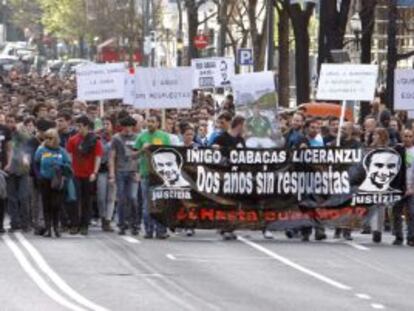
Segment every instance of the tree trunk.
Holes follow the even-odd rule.
[[[278,36],[279,58],[279,68],[278,85],[279,101],[279,105],[283,107],[289,107],[290,95],[290,81],[289,77],[290,69],[289,63],[290,59],[289,32],[290,27],[289,20],[289,15],[287,10],[283,7],[278,9],[279,18],[278,25]]]
[[[224,56],[225,54],[226,40],[227,27],[228,19],[227,13],[228,9],[228,2],[230,1],[221,1],[218,10],[218,21],[220,25],[218,41],[218,45],[217,56]]]
[[[344,42],[344,38],[346,31],[346,26],[351,3],[351,0],[342,0],[339,13],[337,7],[337,0],[320,0],[320,15],[319,48],[318,71],[320,70],[320,65],[325,62],[333,62],[330,52],[334,49],[343,49]]]
[[[250,33],[253,45],[254,63],[253,67],[255,72],[264,70],[265,62],[265,55],[267,39],[267,27],[268,13],[265,17],[263,23],[262,31],[263,32],[259,33],[257,25],[257,16],[256,18],[258,0],[248,0],[248,16],[250,27]]]
[[[365,0],[361,2],[361,8],[360,15],[362,26],[361,52],[361,63],[366,64],[371,63],[371,58],[372,38],[375,22],[375,8],[377,4],[377,0]]]
[[[199,56],[198,51],[194,45],[194,38],[197,36],[198,32],[199,21],[198,18],[198,7],[195,0],[186,0],[185,3],[186,3],[188,23],[188,63],[186,64],[190,65],[191,63],[191,59],[196,58]]]
[[[295,36],[295,63],[296,83],[297,103],[298,105],[309,102],[310,98],[310,80],[309,55],[310,39],[308,29],[310,18],[316,3],[307,2],[304,12],[298,3],[290,5],[289,10]]]
[[[361,63],[366,64],[371,64],[372,37],[374,29],[375,21],[375,8],[377,4],[377,0],[366,0],[361,2],[361,8],[360,15],[362,27],[361,52]],[[365,117],[370,113],[370,109],[369,102],[361,102],[360,113],[360,123],[362,124]]]

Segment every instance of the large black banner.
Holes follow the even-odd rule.
[[[405,180],[403,170],[404,155],[391,148],[369,149],[327,148],[287,149],[217,149],[152,146],[150,153],[151,172],[150,177],[150,187],[151,214],[169,227],[216,228],[224,227],[258,229],[266,227],[276,229],[311,225],[358,226],[369,206],[393,204],[404,197]]]

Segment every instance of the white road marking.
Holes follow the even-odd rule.
[[[274,259],[267,257],[269,256],[253,256],[247,257],[225,256],[201,256],[186,254],[166,254],[166,257],[171,260],[176,261],[204,262],[211,263],[219,261],[218,262],[222,263],[227,262],[232,262],[230,263],[236,262],[249,261],[256,260],[254,261],[260,260],[264,260],[268,261]]]
[[[364,251],[368,251],[370,250],[369,248],[362,245],[358,244],[354,242],[346,241],[348,242],[343,242],[346,244],[356,249]]]
[[[81,305],[90,309],[98,311],[109,311],[105,308],[96,304],[82,296],[67,284],[47,263],[40,253],[38,252],[36,248],[31,245],[21,233],[14,233],[18,240],[28,252],[41,271],[43,271],[58,288],[68,296]]]
[[[373,303],[372,302],[371,307],[377,310],[381,310],[385,309],[385,306],[381,304]]]
[[[72,303],[49,286],[49,285],[35,269],[25,256],[24,254],[17,245],[8,235],[4,235],[3,239],[14,255],[23,269],[30,277],[43,292],[53,300],[59,304],[71,310],[78,311],[86,311],[86,310]]]
[[[356,295],[355,293],[355,296],[361,299],[366,300],[370,300],[371,298],[369,295],[361,293],[357,293]]]
[[[256,243],[246,239],[238,235],[238,240],[251,247],[288,266],[292,268],[310,276],[334,287],[343,290],[349,290],[353,289],[349,286],[336,281],[330,278],[313,271],[294,262],[287,258],[283,257]]]
[[[128,236],[122,236],[121,238],[126,241],[133,244],[140,244],[140,241],[132,237]]]

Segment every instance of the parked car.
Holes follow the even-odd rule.
[[[0,71],[3,72],[9,72],[13,69],[21,70],[23,69],[23,65],[19,58],[15,56],[0,56]]]
[[[73,74],[75,74],[77,65],[78,66],[80,66],[88,64],[92,64],[94,63],[90,61],[85,59],[69,59],[62,65],[59,72],[59,76],[62,78],[67,77]]]

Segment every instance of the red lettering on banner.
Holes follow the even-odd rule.
[[[196,209],[192,209],[189,211],[188,218],[191,220],[197,220],[198,218],[198,216],[195,210]]]
[[[276,221],[277,219],[277,214],[273,211],[266,211],[264,214],[264,220],[267,221]]]
[[[250,211],[251,212],[247,212],[246,218],[248,222],[253,222],[258,221],[258,217],[256,212]]]
[[[279,220],[285,221],[289,220],[289,216],[287,212],[280,212],[278,215]]]
[[[232,211],[228,212],[227,216],[229,221],[236,221],[237,219],[237,212],[235,211]]]
[[[180,221],[184,220],[188,218],[187,212],[186,212],[185,208],[181,208],[181,210],[180,208],[176,215],[177,220]]]
[[[220,221],[224,221],[227,220],[226,213],[226,212],[218,210],[217,212],[216,210],[216,220]]]
[[[246,221],[246,213],[243,211],[239,211],[238,214],[239,221]]]
[[[200,212],[200,219],[203,220],[207,220],[214,221],[214,219],[215,211],[212,209],[201,209]]]

